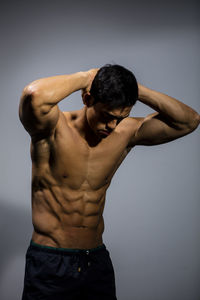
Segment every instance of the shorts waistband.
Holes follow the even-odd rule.
[[[39,244],[35,243],[32,239],[30,243],[30,248],[33,248],[37,250],[46,252],[55,253],[60,253],[65,254],[63,253],[70,254],[88,254],[97,252],[101,250],[105,250],[106,248],[107,247],[103,244],[95,248],[84,249],[62,248],[53,247]]]

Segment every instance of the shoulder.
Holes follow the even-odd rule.
[[[122,120],[118,126],[123,130],[130,133],[130,134],[134,134],[141,125],[143,123],[144,119],[143,117],[128,117],[123,120]]]
[[[58,122],[56,128],[56,133],[67,129],[74,128],[76,123],[79,118],[80,112],[78,111],[60,111],[59,121]]]
[[[131,148],[135,146],[134,140],[135,142],[135,136],[139,128],[140,128],[144,121],[144,118],[142,117],[128,117],[126,118],[120,122],[120,123],[117,127],[119,128],[117,128],[119,132],[126,135],[128,139],[128,147]]]
[[[61,111],[60,109],[59,114],[59,118],[56,128],[57,130],[59,127],[63,127],[63,125],[70,125],[70,124],[72,121],[74,117],[73,112],[67,111]]]
[[[78,119],[76,118],[78,118],[80,114],[80,110],[75,110],[77,111],[62,111],[62,114],[66,122],[69,123],[74,121]]]

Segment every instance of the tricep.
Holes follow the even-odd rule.
[[[24,127],[29,133],[32,137],[38,134],[42,134],[49,135],[55,127],[57,123],[59,115],[59,109],[57,105],[50,105],[42,101],[42,95],[36,91],[32,91],[29,87],[25,87],[22,94],[20,101],[19,110],[19,117]]]

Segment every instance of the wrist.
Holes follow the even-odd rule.
[[[85,85],[82,89],[86,91],[84,92],[90,92],[90,89],[95,76],[96,76],[97,73],[99,69],[95,68],[97,69],[91,69],[87,71],[83,72],[80,73],[84,73],[81,75],[84,77],[84,81]]]
[[[142,100],[140,101],[144,100],[150,96],[150,94],[154,91],[140,84],[138,84],[138,100]]]
[[[81,85],[81,89],[86,89],[89,83],[89,75],[87,71],[85,72],[86,71],[81,71],[77,73],[78,77],[80,80]]]

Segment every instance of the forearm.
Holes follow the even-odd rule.
[[[26,94],[31,94],[34,99],[42,104],[55,105],[63,99],[68,96],[72,93],[78,90],[86,88],[89,83],[90,78],[88,72],[78,72],[73,74],[67,75],[61,75],[39,79],[33,82],[26,86],[23,93]]]
[[[164,116],[169,122],[174,123],[175,126],[181,126],[179,127],[188,126],[197,127],[200,121],[200,117],[199,114],[190,107],[186,105],[178,100],[160,92],[153,90],[141,85],[137,85],[139,86],[139,95],[138,97],[141,102],[149,106]]]

